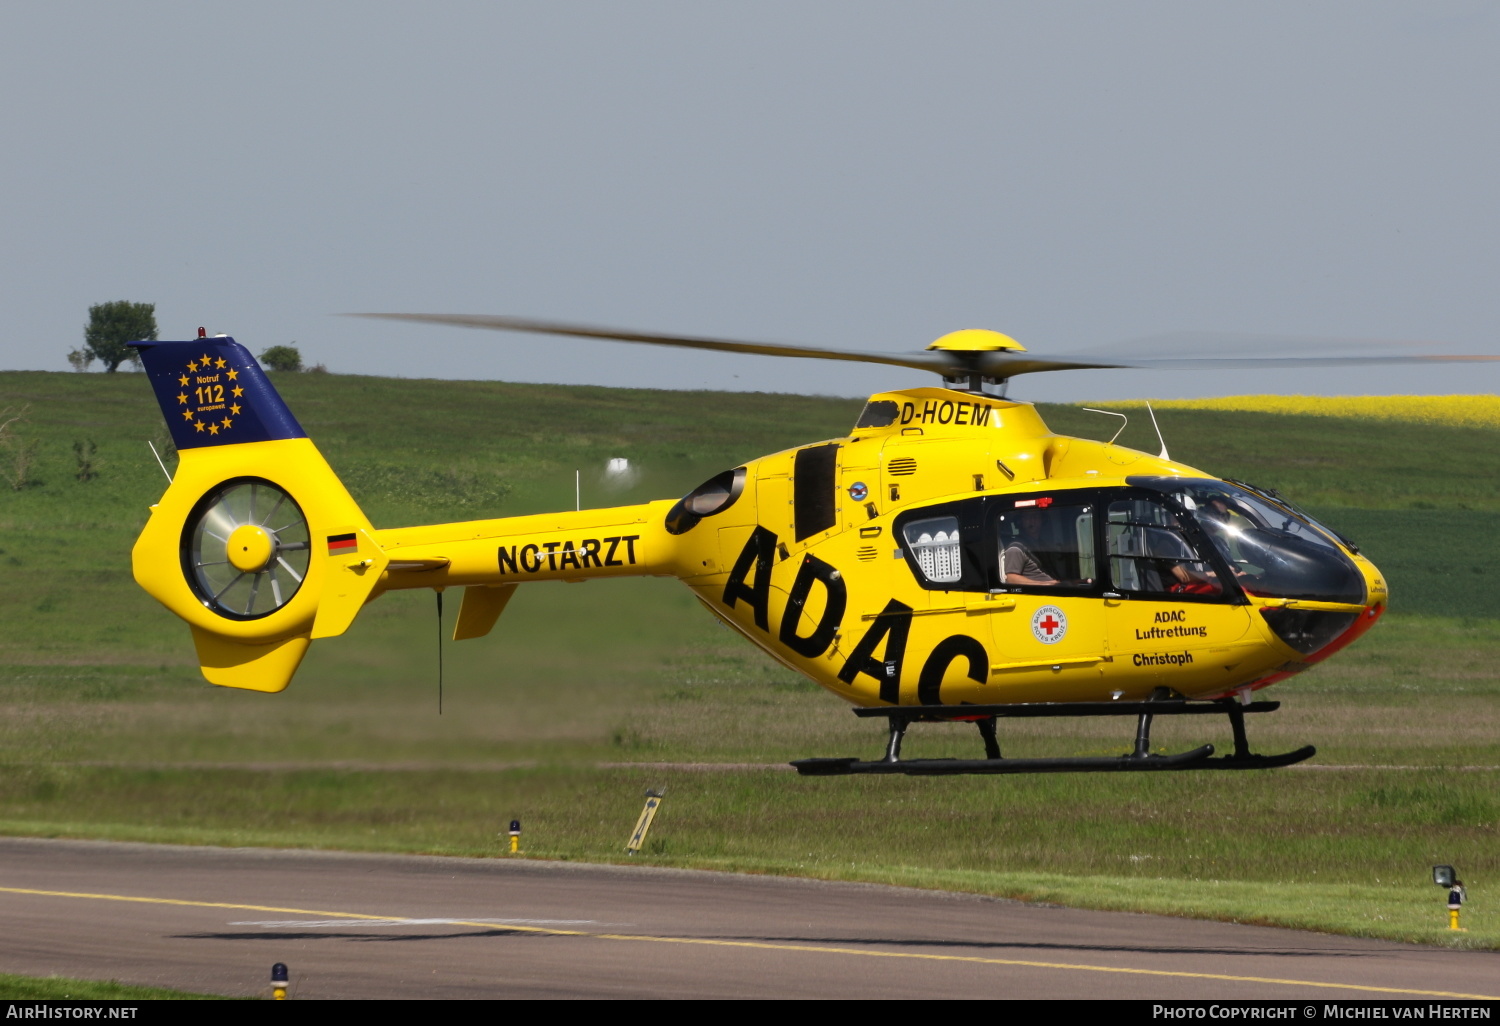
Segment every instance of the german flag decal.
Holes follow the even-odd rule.
[[[329,555],[335,555],[354,552],[358,549],[357,534],[350,533],[334,536],[329,536],[327,540]]]

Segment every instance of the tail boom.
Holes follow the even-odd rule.
[[[640,505],[377,531],[372,538],[390,560],[381,590],[424,587],[469,586],[497,586],[547,580],[579,581],[595,578],[675,574],[669,538],[660,526],[672,504],[670,499]]]

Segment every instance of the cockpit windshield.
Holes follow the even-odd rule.
[[[1248,595],[1358,604],[1364,603],[1367,594],[1362,573],[1326,534],[1290,510],[1247,490],[1219,480],[1144,476],[1128,478],[1128,484],[1169,494],[1197,523],[1232,569],[1237,582]]]

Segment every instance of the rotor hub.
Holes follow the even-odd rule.
[[[1017,352],[1026,352],[1025,347],[1009,336],[988,329],[964,329],[944,335],[928,345],[926,349],[960,353]]]
[[[234,529],[227,540],[226,555],[231,565],[242,573],[258,573],[268,566],[275,554],[276,544],[272,535],[263,527],[253,524],[245,524]]]

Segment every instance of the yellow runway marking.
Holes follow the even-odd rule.
[[[532,926],[510,925],[453,919],[450,924],[510,932],[521,932],[617,941],[680,944],[808,953],[837,954],[864,957],[902,959],[1209,980],[1348,990],[1370,993],[1475,1000],[1500,1000],[1496,995],[1487,995],[1289,979],[1022,960],[811,945],[682,937],[599,933]],[[0,887],[0,893],[201,908],[245,910],[346,919],[357,922],[365,920],[386,922],[404,917],[393,916],[151,897]]]

